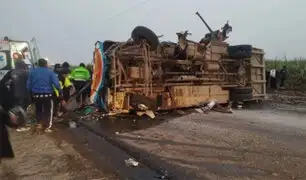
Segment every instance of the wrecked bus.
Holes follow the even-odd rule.
[[[137,26],[132,32],[131,39],[125,42],[103,41],[99,41],[95,43],[94,56],[94,67],[90,98],[91,102],[99,104],[105,111],[112,112],[127,112],[132,109],[137,110],[143,110],[147,109],[152,111],[165,110],[203,105],[213,99],[220,103],[239,102],[251,100],[262,100],[265,96],[265,79],[264,56],[263,50],[255,48],[250,45],[243,45],[231,46],[224,41],[231,30],[231,27],[227,22],[220,31],[212,31],[209,26],[210,33],[206,34],[204,38],[197,42],[186,39],[191,34],[187,31],[177,33],[178,40],[177,43],[171,42],[159,42],[158,36],[154,32],[148,28],[143,26]],[[207,24],[199,15],[200,18]]]

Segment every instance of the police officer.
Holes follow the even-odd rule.
[[[89,84],[90,78],[90,72],[86,68],[84,63],[80,63],[79,67],[76,68],[71,72],[70,77],[71,78],[73,83],[76,90],[77,91],[81,90],[88,82]],[[84,91],[81,95],[76,98],[77,104],[78,102],[79,107],[83,107],[85,104],[87,95],[87,91]]]

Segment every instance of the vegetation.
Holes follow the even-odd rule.
[[[294,90],[301,90],[305,91],[306,89],[306,59],[299,58],[301,59],[287,60],[266,60],[266,68],[267,70],[272,69],[281,69],[284,65],[287,67],[288,71],[288,77],[285,84],[286,88]]]

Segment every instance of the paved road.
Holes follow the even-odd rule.
[[[192,114],[177,118],[148,129],[119,134],[120,139],[136,147],[147,151],[174,165],[182,168],[188,176],[181,179],[190,179],[190,177],[196,177],[199,179],[231,179],[235,180],[244,179],[306,179],[306,115],[306,108],[300,106],[299,108],[280,104],[277,108],[273,107],[262,109],[237,110],[232,114],[224,114],[212,112],[208,114]]]
[[[278,105],[259,109],[235,110],[233,114],[225,114],[212,112],[208,114],[201,114],[195,113],[179,117],[150,128],[124,133],[116,133],[119,139],[126,142],[132,146],[139,148],[146,151],[179,168],[186,176],[179,176],[183,179],[255,179],[306,179],[306,147],[305,143],[306,135],[306,108],[301,106]],[[14,133],[12,137],[15,147],[20,147],[17,153],[18,158],[12,162],[8,162],[2,166],[2,177],[14,176],[28,178],[47,176],[54,172],[56,177],[61,179],[70,178],[74,179],[79,177],[81,179],[85,177],[89,179],[108,177],[103,172],[92,167],[88,161],[85,163],[79,155],[73,155],[71,158],[68,154],[77,154],[73,149],[68,151],[61,148],[69,145],[59,145],[49,140],[44,136],[33,137],[29,135],[23,137]],[[110,120],[104,120],[101,126],[112,126],[117,124]],[[26,149],[30,149],[29,145],[35,147],[34,149],[43,148],[37,152],[28,154]],[[57,172],[56,166],[62,167],[61,164],[71,170],[67,170]],[[19,165],[19,163],[23,164],[27,161],[30,161],[31,168]],[[45,168],[42,161],[53,162]],[[146,120],[135,121],[137,126],[145,122]],[[76,164],[84,164],[86,166],[70,164],[72,158]],[[122,128],[130,125],[127,121],[121,120],[118,122],[127,122]],[[61,157],[66,157],[67,155],[68,160],[61,161]],[[35,174],[30,174],[38,169],[43,169]],[[34,144],[32,138],[37,142],[43,141],[40,143]],[[34,160],[29,160],[30,156],[35,156]],[[43,158],[39,159],[37,153]],[[133,127],[134,130],[140,127]],[[16,167],[16,169],[6,167]],[[158,124],[158,122],[149,124]],[[21,141],[24,138],[28,140]]]
[[[103,169],[98,168],[91,162],[84,158],[74,149],[72,145],[63,140],[56,141],[55,139],[46,134],[40,135],[33,135],[29,132],[25,132],[19,133],[15,131],[11,130],[10,134],[11,136],[11,140],[15,152],[16,158],[12,160],[5,160],[0,163],[0,179],[3,180],[34,180],[32,179],[47,180],[51,179],[54,180],[111,180],[118,179],[111,174],[105,173]]]

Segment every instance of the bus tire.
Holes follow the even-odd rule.
[[[134,28],[131,34],[132,39],[137,43],[139,43],[141,39],[146,39],[148,43],[151,47],[149,48],[152,50],[156,50],[159,44],[159,40],[156,34],[150,29],[144,26],[138,26]]]

